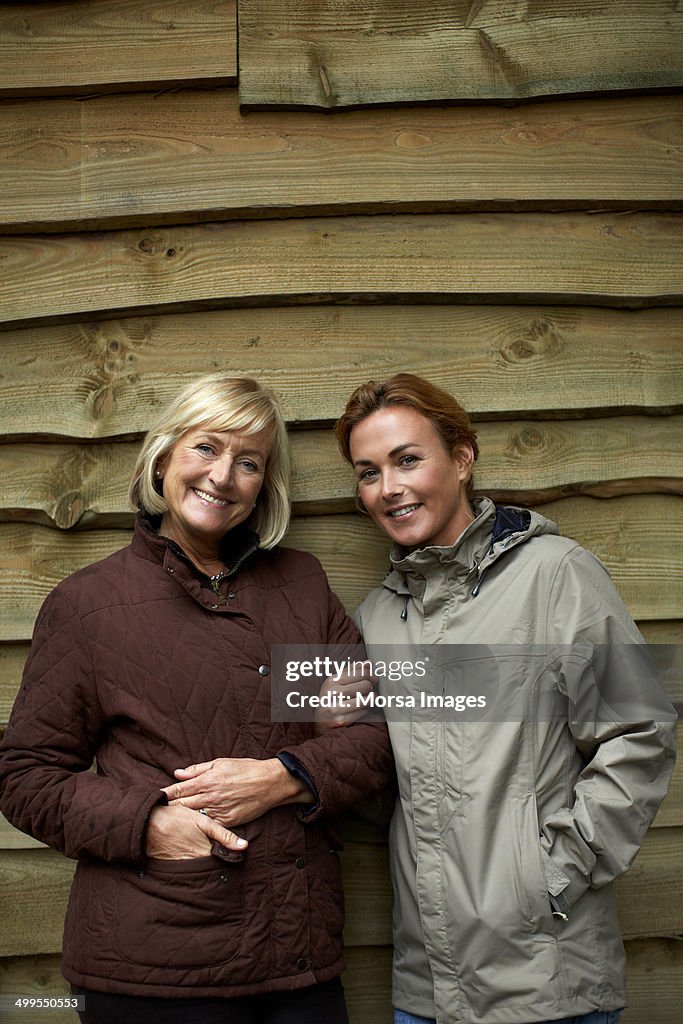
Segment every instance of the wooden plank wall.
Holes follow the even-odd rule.
[[[482,451],[476,483],[480,492],[540,508],[605,561],[647,639],[657,645],[669,693],[682,702],[683,531],[683,215],[680,4],[611,2],[539,3],[336,3],[251,0],[65,0],[59,3],[0,3],[0,546],[0,723],[8,719],[39,603],[62,576],[127,543],[132,519],[124,493],[136,446],[154,411],[192,377],[221,367],[252,374],[278,389],[291,429],[295,468],[292,543],[318,553],[349,609],[383,576],[387,544],[353,509],[351,478],[335,452],[330,427],[356,383],[404,369],[419,372],[456,393],[478,421]],[[630,1005],[624,1024],[674,1024],[683,998],[683,908],[679,867],[683,850],[683,772],[681,768],[632,871],[618,885],[620,913],[628,950]],[[72,864],[4,824],[0,828],[0,993],[58,992],[61,924]],[[385,834],[349,817],[344,863],[349,907],[347,988],[354,1024],[389,1021],[390,903]]]

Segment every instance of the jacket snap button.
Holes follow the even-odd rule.
[[[145,876],[145,872],[142,868],[141,870],[139,870],[138,874],[140,878],[144,878]]]
[[[270,670],[269,666],[265,665],[261,665],[258,669],[259,674],[264,677],[270,675]]]
[[[220,881],[226,885],[229,881],[229,876],[226,874],[221,874],[220,877]]]
[[[295,866],[299,869],[303,869],[305,866],[305,859],[302,857],[298,857],[295,862]]]
[[[212,603],[211,608],[214,609],[214,610],[218,608],[218,606],[217,604],[213,604]]]
[[[308,967],[308,960],[302,957],[297,960],[296,965],[297,968],[302,971]]]
[[[175,573],[174,572],[174,568],[172,567],[168,567],[168,572],[171,574]]]
[[[236,596],[235,592],[229,591],[227,597],[232,600],[236,597]]]

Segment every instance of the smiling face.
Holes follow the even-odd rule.
[[[445,448],[431,421],[410,406],[394,405],[376,411],[355,425],[350,434],[350,452],[358,483],[359,494],[370,516],[394,541],[409,550],[431,545],[450,546],[474,518],[465,488],[471,472],[473,452],[469,445],[464,445],[451,455]]]
[[[227,532],[246,520],[252,512],[263,483],[271,443],[268,431],[248,435],[240,432],[218,431],[199,428],[188,431],[178,440],[171,452],[156,468],[163,483],[163,496],[168,508],[162,518],[160,533],[176,541],[191,557],[217,558],[221,539]]]

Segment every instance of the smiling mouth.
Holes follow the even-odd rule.
[[[420,503],[415,503],[395,510],[389,511],[388,514],[391,518],[397,519],[407,515],[415,510],[420,507]]]
[[[217,507],[226,507],[230,503],[226,500],[217,498],[207,492],[204,491],[197,488],[193,488],[194,493],[198,495],[202,499]]]

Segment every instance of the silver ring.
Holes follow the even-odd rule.
[[[206,809],[204,808],[200,808],[199,811],[200,814],[208,816],[208,813]]]

